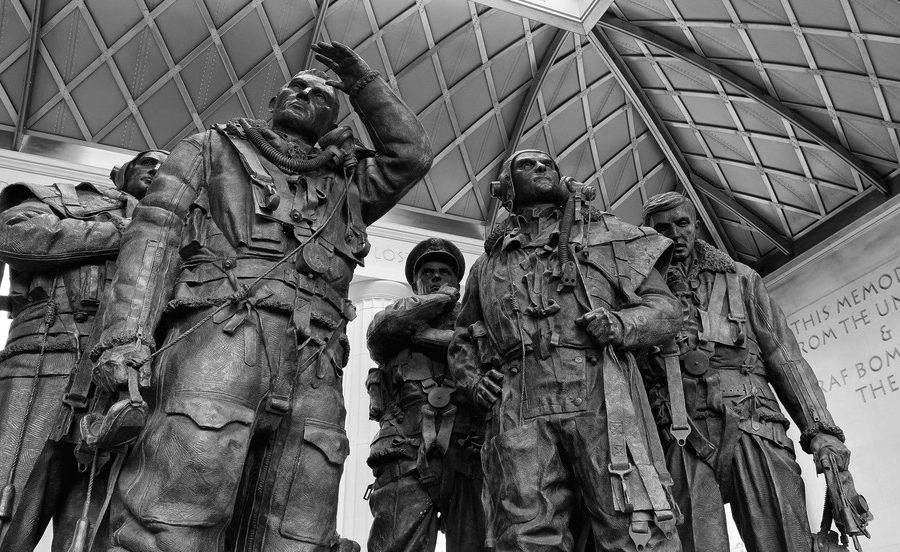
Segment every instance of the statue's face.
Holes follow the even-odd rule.
[[[459,282],[455,272],[449,264],[438,261],[428,261],[419,266],[417,271],[415,280],[416,288],[416,294],[421,295],[435,293],[444,285],[449,285],[459,289]]]
[[[326,80],[314,74],[301,72],[296,75],[284,86],[279,91],[272,104],[272,126],[299,134],[314,142],[334,126],[339,110],[339,105],[334,87],[326,84]]]
[[[153,151],[141,155],[130,164],[125,175],[123,191],[138,199],[143,198],[147,191],[161,164],[167,159],[168,155],[162,152]]]
[[[649,225],[661,234],[674,242],[673,261],[682,263],[692,256],[698,232],[698,224],[695,211],[689,203],[685,202],[672,209],[651,214],[649,220]]]
[[[559,205],[564,204],[568,194],[565,185],[560,182],[560,178],[554,162],[547,153],[526,151],[518,155],[511,164],[510,176],[515,189],[515,202],[517,206],[526,206],[544,203],[551,203]]]

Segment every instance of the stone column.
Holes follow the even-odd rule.
[[[378,424],[368,419],[369,399],[365,384],[368,371],[374,364],[369,355],[366,343],[366,331],[374,316],[398,298],[412,295],[408,285],[394,281],[372,279],[352,282],[349,295],[357,309],[357,318],[347,326],[347,334],[350,344],[350,358],[343,377],[344,394],[347,411],[346,427],[350,445],[350,454],[345,463],[339,500],[337,526],[342,536],[356,540],[365,552],[368,534],[372,519],[368,504],[362,497],[368,485],[374,481],[371,470],[366,463],[371,441],[378,429]]]

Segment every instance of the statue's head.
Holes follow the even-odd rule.
[[[511,211],[515,208],[541,204],[563,205],[567,200],[569,193],[565,183],[561,182],[557,164],[548,154],[540,150],[519,150],[512,155],[504,162],[497,184],[492,192],[502,203],[507,210]]]
[[[444,285],[449,285],[458,289],[465,269],[465,260],[457,246],[447,240],[440,238],[431,238],[421,242],[414,247],[407,258],[405,269],[407,280],[415,292],[420,295],[434,293]]]
[[[169,155],[168,151],[155,149],[139,153],[130,161],[124,165],[114,167],[110,173],[110,177],[117,189],[121,190],[138,199],[143,198],[159,168]]]
[[[299,72],[287,83],[279,89],[276,95],[270,101],[269,107],[272,114],[272,128],[302,137],[312,145],[323,135],[335,127],[340,109],[336,90],[328,84],[329,78],[325,73],[319,70],[312,69]]]
[[[653,228],[658,232],[674,242],[673,261],[678,262],[684,262],[693,255],[699,228],[696,209],[692,202],[686,197],[676,192],[669,192],[652,196],[643,206],[643,212],[644,224]]]

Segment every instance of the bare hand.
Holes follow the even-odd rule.
[[[476,406],[483,412],[487,412],[491,410],[495,402],[500,398],[502,391],[501,386],[505,376],[497,370],[492,368],[479,379],[474,388],[473,393],[473,399]]]
[[[326,84],[348,93],[353,85],[370,71],[368,64],[350,48],[338,42],[326,43],[322,41],[312,45],[316,59],[336,74],[340,81],[327,81]]]
[[[586,314],[578,318],[575,322],[586,329],[586,330],[598,344],[602,346],[612,342],[619,337],[621,323],[614,315],[604,308],[601,307],[593,310]]]
[[[148,347],[142,344],[128,344],[111,348],[103,353],[95,364],[93,371],[93,382],[105,391],[113,393],[128,388],[128,374],[130,370],[138,370],[138,381],[141,388],[149,387],[151,375],[151,364],[148,360],[151,353]]]
[[[817,472],[822,473],[822,459],[827,455],[832,455],[836,461],[836,467],[839,471],[843,471],[847,469],[849,465],[850,451],[838,438],[832,435],[824,433],[819,433],[814,436],[810,442],[810,447],[817,470]]]

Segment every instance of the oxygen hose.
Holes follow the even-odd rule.
[[[259,129],[252,126],[242,117],[239,121],[249,141],[268,159],[281,168],[285,168],[294,173],[300,173],[309,172],[324,167],[334,158],[334,152],[328,149],[322,151],[312,159],[296,159],[282,152],[266,140]]]

